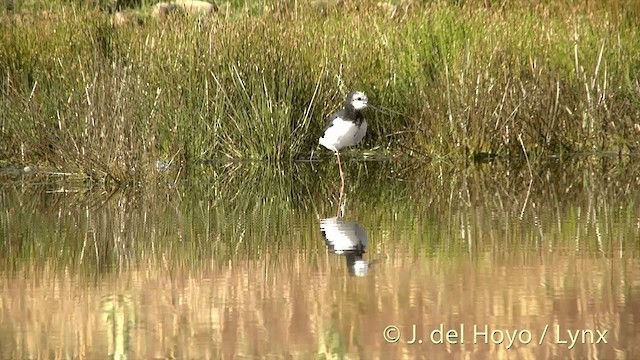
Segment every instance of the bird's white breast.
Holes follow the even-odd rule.
[[[335,218],[321,219],[320,228],[324,234],[326,241],[330,243],[333,247],[333,251],[337,254],[341,254],[355,250],[359,247],[366,247],[368,242],[367,236],[361,226],[355,223],[344,222]]]
[[[341,118],[337,118],[333,120],[332,124],[325,132],[323,136],[319,140],[320,144],[331,150],[336,151],[344,147],[353,146],[362,140],[366,133],[367,123],[365,119],[360,125],[350,121],[346,121]]]

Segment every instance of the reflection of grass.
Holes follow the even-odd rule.
[[[341,342],[341,334],[335,323],[329,329],[317,329],[321,334],[318,340],[318,353],[316,359],[347,359],[350,357],[344,357],[347,352]]]
[[[9,358],[33,358],[37,354],[55,353],[64,358],[86,353],[99,358],[126,348],[133,358],[209,358],[246,357],[309,359],[366,359],[407,357],[407,350],[423,355],[422,348],[391,346],[382,339],[382,328],[392,324],[400,325],[405,333],[414,322],[423,334],[441,324],[491,324],[506,327],[516,324],[537,330],[549,322],[580,328],[604,327],[620,336],[612,339],[628,339],[635,334],[635,317],[624,316],[636,310],[638,286],[632,281],[636,256],[610,259],[588,256],[574,249],[570,254],[553,251],[513,253],[503,257],[486,251],[470,261],[462,257],[444,261],[437,257],[420,257],[418,262],[404,251],[393,254],[367,278],[353,279],[336,268],[333,255],[322,253],[319,262],[312,262],[304,253],[284,252],[275,260],[266,256],[250,260],[237,259],[231,264],[193,263],[168,271],[159,260],[139,267],[89,280],[67,269],[25,269],[15,277],[4,272],[0,278],[4,312],[0,332],[7,341],[0,342],[0,353]],[[468,345],[452,349],[474,359],[481,351],[491,351],[489,358],[506,358],[513,354],[501,346]],[[545,343],[546,347],[524,347],[529,359],[544,358],[546,352],[567,349]],[[434,346],[430,358],[451,359],[451,349]],[[620,352],[614,345],[602,345],[598,351]],[[578,347],[566,357],[581,351],[588,357],[589,348]]]
[[[103,325],[106,330],[108,341],[108,348],[109,356],[118,359],[126,359],[131,350],[131,339],[136,320],[135,311],[132,299],[128,296],[124,295],[113,295],[103,298],[100,305]]]
[[[92,179],[136,184],[148,180],[157,159],[168,159],[179,153],[175,164],[189,165],[200,159],[242,158],[271,160],[268,165],[306,155],[315,146],[325,116],[340,105],[347,89],[359,88],[369,93],[373,103],[405,113],[408,117],[371,114],[371,131],[364,146],[399,152],[409,148],[444,158],[493,154],[520,156],[523,146],[533,155],[600,149],[627,151],[637,148],[638,87],[633,74],[637,74],[639,58],[637,8],[614,1],[587,5],[568,2],[487,8],[481,6],[402,2],[393,16],[372,1],[360,4],[334,3],[232,1],[230,15],[199,20],[180,18],[166,22],[146,21],[141,25],[113,26],[108,13],[55,1],[44,14],[36,1],[15,10],[21,14],[0,13],[0,113],[0,156],[14,163],[37,164],[84,174]]]
[[[188,267],[213,260],[221,262],[241,258],[258,258],[268,255],[276,261],[282,252],[301,251],[311,257],[318,248],[322,248],[317,219],[335,215],[339,184],[334,163],[296,164],[286,168],[263,166],[259,163],[192,168],[191,181],[177,186],[160,183],[143,190],[111,194],[95,192],[75,193],[49,193],[46,186],[30,185],[28,193],[5,187],[3,196],[2,233],[5,241],[0,241],[4,269],[19,269],[27,263],[55,260],[56,266],[105,271],[159,261],[169,269]],[[634,192],[640,170],[633,161],[627,164],[604,158],[569,163],[533,166],[533,184],[529,187],[529,170],[499,163],[458,169],[444,164],[417,167],[412,163],[384,162],[358,163],[346,161],[348,174],[346,217],[363,225],[370,237],[372,258],[398,247],[410,248],[417,254],[458,257],[475,254],[489,247],[504,255],[530,248],[565,246],[578,241],[578,249],[605,255],[621,247],[635,250],[639,244],[628,241],[637,237],[638,199]]]
[[[607,158],[578,160],[559,164],[532,164],[533,185],[527,167],[501,162],[467,167],[392,161],[364,163],[347,160],[347,218],[362,224],[371,240],[366,259],[386,258],[373,267],[368,278],[354,279],[347,274],[343,259],[326,252],[316,217],[333,216],[339,183],[335,162],[299,164],[279,168],[258,163],[192,166],[186,183],[160,183],[110,195],[99,190],[66,194],[46,192],[61,186],[25,182],[17,187],[3,187],[0,200],[0,269],[6,318],[1,334],[17,342],[0,345],[0,354],[15,353],[17,358],[56,347],[65,354],[132,353],[141,357],[183,357],[176,350],[191,349],[190,357],[203,358],[223,354],[275,354],[297,358],[374,358],[373,354],[384,354],[384,358],[400,358],[405,350],[383,342],[381,332],[386,325],[416,323],[430,329],[440,322],[535,326],[552,320],[576,328],[591,326],[595,310],[600,326],[630,334],[634,325],[612,315],[610,303],[628,310],[636,308],[629,270],[638,255],[638,186],[640,167],[634,160],[627,163]],[[503,347],[489,348],[479,346],[459,351],[496,351],[489,358],[505,357]],[[434,358],[451,358],[440,348],[434,347]],[[539,358],[538,347],[530,347],[531,358]],[[70,339],[61,345],[51,339]]]

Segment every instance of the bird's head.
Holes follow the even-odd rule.
[[[362,92],[358,91],[354,91],[356,92],[351,92],[347,97],[347,103],[351,105],[355,110],[360,110],[365,109],[368,105],[368,99],[366,95]]]

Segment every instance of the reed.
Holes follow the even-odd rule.
[[[348,89],[363,89],[375,104],[405,115],[370,114],[371,129],[362,148],[398,154],[411,151],[442,158],[497,156],[536,158],[597,151],[634,152],[639,145],[640,87],[636,75],[640,66],[640,39],[637,22],[631,21],[638,8],[613,1],[584,6],[569,1],[554,5],[534,2],[525,6],[484,7],[474,3],[461,6],[446,2],[425,3],[409,2],[392,7],[365,1],[353,4],[263,3],[262,10],[237,3],[210,19],[182,17],[160,21],[150,19],[116,26],[107,12],[67,2],[54,2],[45,13],[36,5],[0,15],[0,112],[0,157],[8,162],[79,173],[94,181],[137,184],[156,178],[155,161],[173,159],[175,175],[184,174],[183,168],[203,159],[243,159],[266,160],[271,164],[308,156],[315,147],[325,116],[339,107]]]

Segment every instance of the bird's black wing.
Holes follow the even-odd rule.
[[[328,128],[332,126],[335,119],[338,118],[344,118],[344,109],[330,115],[323,129],[323,133],[325,133],[326,132]]]

